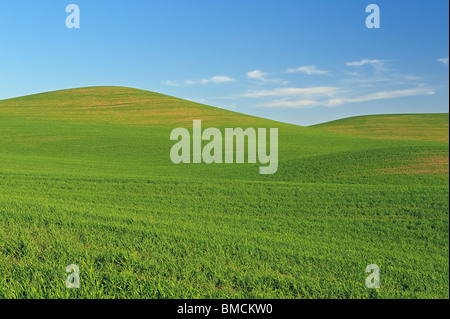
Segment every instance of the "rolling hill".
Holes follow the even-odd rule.
[[[449,113],[434,113],[432,114],[397,114],[381,115],[361,116],[343,119],[321,124],[314,126],[328,131],[365,137],[373,139],[395,139],[429,141],[449,142]]]
[[[377,116],[351,118],[312,127],[302,127],[249,116],[152,92],[122,87],[92,87],[51,92],[0,101],[0,298],[386,298],[449,298],[448,114]],[[259,164],[173,164],[170,160],[170,132],[177,127],[192,129],[192,121],[200,119],[205,127],[279,128],[279,169],[275,175],[258,175]],[[365,267],[370,264],[380,265],[382,288],[373,291],[365,287]],[[65,287],[65,266],[76,263],[81,269],[81,289],[70,290]]]

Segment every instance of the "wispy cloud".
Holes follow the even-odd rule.
[[[190,80],[186,81],[186,84],[192,85],[195,84],[210,84],[208,83],[221,84],[226,83],[235,82],[236,80],[230,77],[222,75],[218,75],[210,78],[203,79],[196,81]]]
[[[328,74],[329,72],[329,71],[317,69],[316,66],[312,65],[308,65],[310,66],[304,66],[296,68],[291,68],[286,70],[286,73],[301,73],[309,75],[319,75]]]
[[[437,59],[437,61],[442,63],[446,66],[449,66],[449,58],[443,58],[441,59]]]
[[[247,78],[255,80],[265,81],[267,80],[266,77],[268,74],[259,70],[255,70],[253,71],[247,72]]]
[[[385,61],[373,59],[363,59],[363,60],[352,62],[347,62],[346,65],[349,66],[353,66],[357,67],[362,66],[367,64],[374,65],[383,65]]]
[[[276,88],[272,90],[264,90],[245,93],[243,97],[253,98],[274,97],[282,97],[293,96],[302,97],[322,95],[323,96],[332,96],[338,92],[339,88],[335,87],[322,86],[318,87],[298,88],[293,87],[281,88]]]
[[[346,65],[352,67],[357,67],[357,68],[365,66],[371,66],[377,72],[386,71],[385,65],[386,61],[377,59],[363,59],[359,61],[347,62],[346,61]]]
[[[423,84],[423,78],[416,75],[406,74],[401,74],[396,69],[386,66],[386,60],[372,59],[361,59],[363,60],[352,62],[347,62],[346,65],[352,68],[352,72],[345,72],[351,77],[341,79],[340,82],[344,84],[347,83],[359,83],[361,87],[379,87],[377,88],[386,87],[392,88],[395,86],[413,86]]]
[[[295,87],[277,88],[270,90],[264,90],[249,92],[241,96],[249,98],[259,99],[276,98],[276,100],[265,102],[263,102],[257,105],[261,107],[278,108],[304,108],[323,105],[327,103],[327,101],[337,96],[340,92],[344,95],[341,88],[329,86],[319,86],[315,87],[305,87],[299,88]]]
[[[276,101],[265,103],[260,104],[259,106],[263,107],[276,108],[305,108],[322,105],[318,102],[313,100],[296,100],[292,101],[286,100],[279,100],[277,101]]]
[[[358,90],[342,87],[330,87],[324,86],[320,87],[300,88],[277,88],[272,90],[268,90],[249,92],[243,95],[243,97],[259,99],[270,98],[277,98],[279,99],[258,104],[258,106],[264,107],[281,108],[303,108],[317,106],[335,107],[343,104],[363,102],[386,99],[423,95],[432,95],[436,92],[431,88],[422,85],[418,85],[412,88],[392,90],[386,90],[364,94],[359,94]]]
[[[422,77],[412,74],[403,74],[388,66],[386,60],[376,59],[362,59],[362,60],[344,63],[347,67],[341,73],[345,78],[336,78],[338,73],[334,76],[325,78],[327,84],[307,87],[303,86],[287,86],[287,82],[277,78],[271,78],[275,73],[267,73],[261,70],[254,70],[246,73],[250,88],[246,93],[220,98],[226,100],[235,100],[240,98],[255,99],[255,106],[271,108],[307,108],[320,106],[325,107],[335,107],[346,104],[374,101],[435,94],[435,89],[427,84]],[[218,84],[235,82],[236,80],[228,76],[218,75],[213,77],[198,80],[176,81],[167,81],[163,83],[172,86]],[[295,73],[301,73],[309,75],[329,74],[329,71],[319,69],[313,65],[308,65],[297,68],[289,69],[278,74]],[[436,60],[448,66],[449,58]],[[233,104],[227,108],[233,107],[237,104]],[[260,86],[264,84],[264,89]]]
[[[358,84],[362,87],[388,86],[399,85],[410,85],[419,84],[423,82],[422,78],[418,76],[412,75],[395,73],[391,74],[361,74],[348,74],[352,77],[342,79],[340,83],[347,84]]]
[[[226,76],[215,76],[211,78],[210,79],[202,80],[202,84],[210,83],[211,82],[217,84],[226,83],[235,82],[236,80],[230,77]]]
[[[282,84],[287,84],[290,82],[277,78],[267,78],[271,75],[268,73],[264,72],[260,70],[254,70],[246,73],[247,77],[247,78],[251,80],[255,80],[265,84],[277,84],[275,83]]]
[[[172,81],[170,80],[162,82],[164,84],[170,86],[194,85],[196,85],[200,84],[203,85],[211,83],[215,84],[219,84],[236,82],[236,80],[230,77],[222,75],[218,75],[210,78],[208,78],[197,80],[186,80],[181,82],[177,81]]]
[[[346,103],[350,103],[365,102],[384,99],[392,99],[396,98],[413,96],[424,95],[432,95],[436,93],[431,88],[419,87],[410,89],[398,90],[382,91],[364,95],[350,98],[348,97],[342,97],[331,99],[327,102],[324,106],[332,107],[341,105]]]

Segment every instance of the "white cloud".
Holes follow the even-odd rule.
[[[297,88],[292,87],[282,88],[278,88],[271,90],[265,90],[261,91],[249,92],[243,95],[243,97],[253,98],[274,97],[300,96],[315,96],[319,95],[326,96],[331,96],[337,93],[340,88],[334,87],[321,86],[321,87]]]
[[[260,106],[265,107],[270,107],[289,108],[304,108],[321,105],[319,104],[322,104],[318,102],[313,100],[297,100],[291,101],[281,100],[277,100],[279,101],[275,101],[267,103],[260,104]]]
[[[349,62],[346,63],[347,66],[355,67],[359,68],[366,65],[373,67],[374,71],[378,73],[379,72],[383,71],[387,71],[388,69],[384,66],[386,61],[375,59],[363,59],[359,61]]]
[[[442,63],[446,66],[449,66],[449,58],[444,58],[442,59],[438,59],[437,61]]]
[[[258,99],[256,105],[263,107],[276,108],[304,108],[321,106],[332,107],[352,103],[360,103],[372,101],[424,95],[435,95],[434,89],[426,85],[422,77],[409,74],[401,74],[394,69],[385,67],[386,61],[375,59],[361,59],[363,60],[344,63],[349,67],[342,74],[348,74],[347,78],[338,79],[333,83],[320,86],[304,87],[286,86],[288,82],[278,78],[271,78],[274,74],[264,72],[260,70],[254,70],[246,73],[249,84],[254,89],[242,94],[224,98],[229,99],[245,98]],[[166,81],[162,83],[171,86],[218,84],[237,82],[233,78],[223,75],[217,75],[212,77],[197,80],[177,81]],[[309,75],[320,74],[328,74],[329,71],[317,69],[313,64],[293,69],[288,69],[282,74],[291,73],[301,73]],[[449,58],[436,60],[448,66]],[[226,106],[233,109],[235,104]],[[334,80],[330,76],[329,80]],[[264,84],[264,89],[260,86]]]
[[[247,73],[247,77],[250,79],[253,79],[262,81],[266,81],[267,79],[265,78],[268,74],[259,70],[255,70]]]
[[[304,66],[297,68],[291,68],[286,70],[286,73],[303,73],[309,75],[319,75],[328,74],[329,72],[329,71],[317,69],[314,65],[309,65],[311,66]]]
[[[207,78],[199,80],[187,80],[183,82],[173,81],[167,81],[161,82],[164,84],[170,86],[179,86],[183,84],[188,85],[192,85],[203,84],[203,85],[211,83],[218,84],[229,83],[237,81],[231,77],[220,75],[217,76],[214,76],[210,78]]]
[[[374,100],[389,99],[404,97],[422,95],[431,95],[435,94],[434,90],[428,88],[418,87],[417,88],[400,90],[383,91],[369,94],[357,97],[350,98],[346,97],[330,99],[325,105],[331,107],[337,106],[346,103],[352,103],[372,101]]]
[[[231,78],[227,76],[215,76],[210,79],[210,82],[212,82],[216,84],[227,83],[231,82],[235,82],[235,79]]]
[[[243,95],[244,97],[255,98],[281,98],[277,100],[263,103],[258,106],[277,108],[303,108],[317,106],[333,107],[349,103],[365,102],[384,99],[391,99],[403,97],[422,95],[431,95],[435,94],[434,90],[423,86],[418,86],[411,89],[388,90],[362,95],[356,95],[356,92],[340,87],[322,87],[300,88],[278,88],[273,90],[250,92]]]
[[[348,66],[352,66],[359,67],[367,64],[374,65],[383,65],[385,61],[373,59],[372,60],[368,59],[364,59],[360,61],[351,62],[347,62],[346,65]]]
[[[247,77],[248,78],[252,80],[256,80],[266,84],[277,84],[275,83],[282,84],[288,84],[289,82],[278,78],[272,79],[267,78],[270,74],[264,72],[260,70],[256,70],[252,71],[246,73]]]
[[[216,84],[220,84],[225,83],[235,82],[235,79],[231,78],[227,76],[220,75],[218,76],[214,76],[210,78],[200,80],[199,83],[204,84],[212,83]]]

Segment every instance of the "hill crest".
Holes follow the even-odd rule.
[[[28,118],[47,120],[61,120],[75,122],[85,122],[148,125],[167,125],[185,127],[191,126],[194,119],[200,120],[207,125],[216,126],[250,126],[271,127],[278,126],[309,130],[309,128],[279,122],[189,101],[163,94],[134,88],[115,86],[95,86],[54,91],[35,94],[0,101],[0,116],[16,116]],[[323,131],[373,139],[386,139],[449,142],[449,113],[436,113],[434,114],[401,114],[367,115],[346,118],[315,125],[310,127]]]

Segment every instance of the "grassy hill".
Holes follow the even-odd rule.
[[[352,117],[320,124],[315,126],[329,131],[376,139],[396,139],[409,140],[449,142],[449,113],[434,113],[432,114],[400,114],[378,115]]]
[[[0,297],[7,298],[320,298],[449,298],[448,139],[448,115],[415,115],[412,124],[411,115],[373,117],[341,120],[313,127],[301,127],[250,116],[142,90],[117,87],[95,87],[52,92],[0,101]],[[275,175],[258,175],[259,164],[198,164],[175,165],[170,160],[170,132],[177,127],[192,129],[193,119],[201,119],[203,127],[279,128],[279,169]],[[372,291],[365,287],[365,267],[376,263],[381,269],[381,289]],[[65,287],[65,266],[76,263],[81,269],[81,289],[70,290]]]

